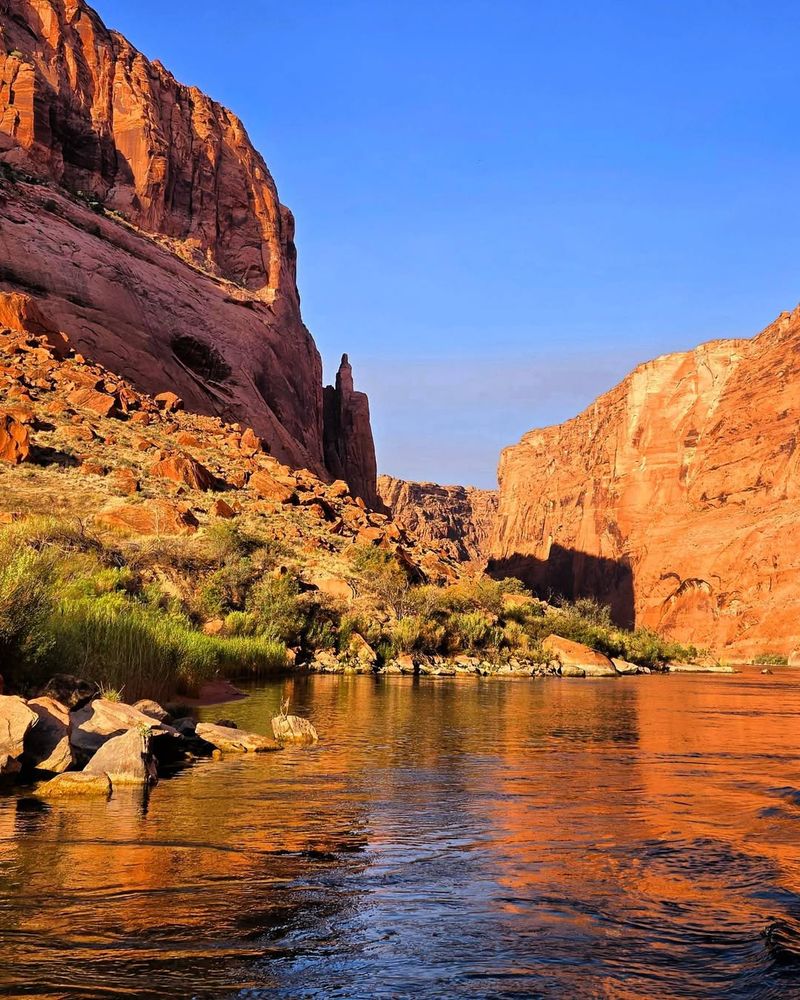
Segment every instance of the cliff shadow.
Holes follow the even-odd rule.
[[[633,575],[629,562],[594,555],[554,544],[546,560],[523,554],[515,554],[499,559],[490,559],[486,572],[494,578],[514,577],[522,581],[541,600],[560,598],[572,601],[586,596],[610,607],[612,619],[618,627],[633,628],[635,624],[635,609]]]

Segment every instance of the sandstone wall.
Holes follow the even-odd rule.
[[[450,558],[463,562],[483,563],[488,553],[488,544],[493,531],[497,505],[497,492],[460,486],[440,486],[436,484],[409,482],[384,475],[378,478],[378,491],[383,502],[397,522],[411,534],[428,545],[436,547]]]
[[[800,312],[782,316],[753,340],[716,341],[644,364],[575,419],[561,425],[533,431],[502,454],[499,470],[500,494],[496,533],[492,544],[493,570],[518,574],[542,593],[593,594],[612,604],[619,621],[653,627],[679,639],[746,656],[765,651],[787,654],[800,643]]]
[[[322,369],[317,348],[302,321],[295,281],[294,223],[290,212],[280,204],[273,179],[236,116],[195,89],[180,85],[160,63],[150,62],[118,34],[108,30],[83,0],[0,0],[0,191],[0,289],[36,295],[79,350],[151,393],[174,389],[193,409],[250,425],[278,458],[292,465],[347,479],[355,493],[374,496],[374,479],[364,461],[327,469],[323,439]],[[363,456],[372,443],[365,401],[357,421],[358,443],[334,441],[338,454]],[[332,441],[350,425],[346,421],[326,435]]]

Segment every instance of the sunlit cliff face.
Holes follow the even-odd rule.
[[[690,352],[665,356],[639,367],[628,378],[568,423],[529,433],[501,457],[499,511],[492,551],[497,569],[518,573],[544,592],[559,588],[574,596],[589,594],[613,605],[618,620],[653,627],[680,640],[746,657],[763,651],[788,655],[800,642],[799,552],[794,542],[800,467],[797,439],[800,426],[800,310],[782,316],[752,341],[716,341]]]

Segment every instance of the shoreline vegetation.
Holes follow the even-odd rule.
[[[547,640],[559,636],[631,667],[618,672],[665,670],[671,662],[696,663],[704,654],[642,629],[627,631],[614,626],[608,609],[589,599],[552,606],[535,598],[517,581],[467,576],[447,586],[414,583],[408,571],[387,551],[355,544],[349,550],[347,584],[355,596],[345,602],[304,584],[288,546],[234,521],[216,521],[190,537],[106,540],[77,521],[35,516],[0,528],[0,651],[6,690],[30,697],[55,673],[70,673],[97,684],[102,693],[131,703],[143,698],[162,700],[195,696],[203,684],[216,678],[246,679],[300,670],[340,673],[503,674],[558,674],[573,659]]]

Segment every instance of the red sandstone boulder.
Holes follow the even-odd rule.
[[[552,634],[542,642],[542,648],[549,653],[562,664],[562,673],[571,668],[576,668],[584,672],[585,676],[598,677],[609,677],[616,676],[617,672],[611,660],[603,654],[580,643]]]
[[[157,768],[151,747],[152,736],[150,731],[143,727],[138,726],[107,740],[97,751],[85,767],[83,773],[89,775],[107,775],[113,787],[120,785],[148,785],[156,783],[158,776]]]
[[[132,496],[138,491],[140,487],[138,479],[132,469],[128,468],[120,468],[111,472],[108,477],[109,485],[119,494],[125,496]]]
[[[88,388],[79,388],[70,393],[66,400],[72,405],[79,408],[89,410],[103,417],[109,416],[116,407],[116,401],[114,396]]]
[[[172,392],[163,392],[153,396],[160,409],[168,413],[183,409],[184,404],[182,399]]]
[[[15,696],[0,696],[0,778],[18,773],[21,769],[21,760],[24,750],[24,740],[29,731],[38,721],[38,715],[28,707],[23,699]]]
[[[255,492],[259,497],[272,500],[282,504],[292,503],[296,498],[296,493],[292,488],[279,482],[265,470],[252,473],[247,484],[249,489]]]
[[[58,775],[36,789],[36,795],[48,799],[69,798],[79,796],[89,797],[94,796],[108,798],[112,792],[112,787],[110,779],[107,774],[95,774],[80,772],[67,772]]]
[[[239,447],[241,451],[245,456],[250,457],[254,456],[262,451],[262,443],[251,428],[247,428],[242,435],[239,443]]]
[[[50,698],[45,697],[28,701],[28,708],[37,715],[38,720],[27,733],[24,740],[23,764],[33,769],[55,773],[60,773],[69,769],[73,763],[73,756],[69,738],[69,711],[65,706]]]
[[[70,714],[70,741],[74,751],[79,755],[92,756],[106,743],[113,738],[128,733],[130,730],[158,735],[175,736],[175,731],[149,716],[128,705],[103,699],[96,699],[85,707]]]
[[[318,735],[316,730],[309,720],[301,717],[286,715],[280,715],[272,718],[272,727],[275,738],[279,743],[287,743],[303,745],[318,743]]]
[[[223,498],[218,498],[215,502],[212,511],[214,515],[223,519],[231,519],[235,517],[236,513],[232,507]]]
[[[218,484],[216,479],[204,466],[191,456],[187,454],[173,454],[164,458],[151,467],[150,474],[157,478],[165,478],[188,486],[193,489],[205,491],[217,488]]]
[[[30,454],[30,439],[28,427],[7,413],[0,413],[0,461],[6,462],[15,465],[27,460]]]
[[[281,749],[281,745],[271,738],[237,729],[206,723],[199,723],[196,727],[196,735],[224,753],[243,753],[247,752],[262,753]]]
[[[190,510],[185,506],[165,500],[151,500],[144,503],[128,503],[116,504],[106,508],[97,515],[96,520],[99,524],[134,534],[147,535],[183,535],[190,534],[197,530],[199,523]]]

